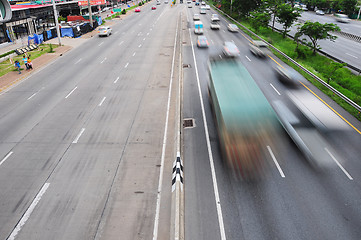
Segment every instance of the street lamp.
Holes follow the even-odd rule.
[[[357,17],[357,21],[359,19],[361,10],[361,5],[357,7],[359,7],[359,9],[358,16]]]

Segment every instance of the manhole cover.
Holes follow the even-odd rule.
[[[184,119],[183,122],[183,127],[186,128],[193,128],[194,126],[194,119],[190,118],[188,119]]]

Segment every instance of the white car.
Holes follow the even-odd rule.
[[[343,14],[335,14],[336,21],[344,23],[349,23],[351,20],[347,15]]]
[[[212,22],[216,21],[220,21],[219,16],[218,18],[218,14],[212,14],[211,19]]]
[[[192,4],[190,3],[187,4],[188,8],[192,8]]]
[[[201,5],[206,5],[204,1],[203,2],[202,0]]]
[[[210,10],[210,6],[208,5],[205,6],[206,10]]]
[[[219,25],[218,21],[211,21],[210,26],[211,29],[219,30],[220,29],[220,25]]]
[[[316,13],[318,15],[324,15],[325,13],[321,10],[317,10]]]
[[[108,26],[101,26],[98,30],[98,36],[107,36],[111,35],[112,29]]]
[[[199,14],[194,14],[193,19],[194,20],[200,20],[200,18]]]
[[[228,24],[228,26],[227,27],[230,32],[238,32],[238,26],[234,24]]]

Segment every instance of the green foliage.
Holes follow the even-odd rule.
[[[126,15],[126,9],[123,9],[121,13],[124,15],[125,13]]]
[[[65,21],[67,21],[67,18],[65,17],[59,16],[58,18],[58,22]]]
[[[138,5],[138,6],[142,6],[143,4],[141,1]]]
[[[283,24],[283,29],[284,27],[283,33],[283,37],[285,38],[288,31],[290,30],[288,30],[301,14],[300,14],[299,10],[287,4],[281,4],[278,8],[276,15],[276,20],[281,24]]]
[[[267,27],[269,22],[271,18],[271,16],[270,14],[266,12],[261,12],[255,11],[250,13],[252,14],[251,15],[250,20],[251,24],[256,31],[258,31],[260,27]]]
[[[11,54],[15,52],[15,50],[12,50],[10,51],[0,55],[0,58],[4,57]]]
[[[296,35],[296,38],[298,38],[303,35],[304,35],[308,36],[312,43],[308,45],[312,48],[314,54],[316,54],[316,50],[320,48],[318,44],[317,45],[318,40],[324,39],[328,39],[332,41],[334,41],[337,37],[333,35],[329,34],[329,32],[334,31],[340,31],[340,29],[337,25],[328,23],[322,24],[318,22],[316,22],[306,21],[299,29]]]
[[[233,12],[235,12],[244,17],[249,16],[250,12],[256,9],[260,6],[262,5],[262,0],[233,0],[232,9],[233,7]],[[223,7],[223,3],[230,0],[223,0],[222,5]]]
[[[53,53],[54,52],[53,47],[53,46],[50,42],[49,49],[49,53]]]

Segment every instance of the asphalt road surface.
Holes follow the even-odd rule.
[[[359,229],[361,212],[359,208],[360,202],[360,154],[359,145],[361,138],[359,131],[361,124],[303,79],[298,89],[291,89],[278,81],[272,67],[283,62],[271,55],[265,59],[260,59],[252,55],[248,46],[250,38],[241,33],[227,32],[226,21],[222,18],[220,31],[211,30],[209,26],[212,10],[200,16],[204,26],[204,33],[210,44],[209,49],[197,49],[196,44],[196,36],[193,32],[193,13],[199,13],[199,7],[187,8],[183,28],[188,27],[183,33],[183,64],[190,64],[184,70],[184,118],[194,118],[195,127],[184,129],[185,193],[185,239],[334,239],[359,239],[361,233]],[[241,53],[239,59],[248,70],[270,103],[278,100],[290,106],[287,91],[307,94],[316,104],[320,101],[314,94],[320,97],[332,108],[347,120],[349,124],[344,122],[330,130],[326,138],[331,150],[326,167],[318,168],[312,166],[284,133],[280,131],[277,137],[278,149],[271,149],[275,159],[274,161],[270,152],[268,159],[268,172],[257,182],[246,182],[233,178],[222,160],[214,121],[208,98],[207,87],[208,78],[207,61],[209,55],[222,55],[221,50],[223,41],[234,41]],[[328,117],[338,117],[332,112]],[[296,107],[291,107],[292,111],[297,111]],[[280,167],[275,166],[276,161]]]
[[[108,37],[94,37],[81,46],[69,52],[42,70],[0,95],[0,239],[142,239],[169,239],[170,233],[172,163],[175,159],[174,146],[174,135],[174,94],[170,95],[170,79],[177,77],[177,62],[179,50],[176,44],[177,19],[178,10],[167,5],[160,5],[156,11],[151,10],[151,4],[146,4],[140,14],[132,14],[113,26],[113,34]],[[166,119],[169,123],[166,132]]]

